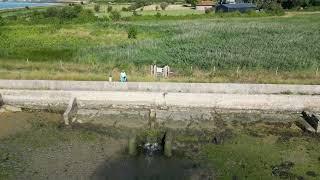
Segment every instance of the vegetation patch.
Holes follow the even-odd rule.
[[[148,10],[129,12],[120,11],[122,7],[128,7],[128,5],[110,5],[100,4],[100,11],[94,11],[94,5],[83,6],[79,5],[60,7],[51,7],[44,9],[26,10],[25,14],[17,16],[3,16],[0,30],[0,61],[0,77],[14,79],[64,79],[87,80],[106,80],[106,74],[118,72],[120,68],[125,70],[132,81],[155,81],[153,77],[149,76],[149,65],[156,64],[160,66],[169,65],[174,72],[168,81],[201,82],[238,82],[261,83],[292,83],[315,84],[319,83],[319,41],[318,30],[320,26],[319,21],[319,13],[295,13],[289,16],[272,16],[268,12],[228,13],[192,13],[196,10],[170,10],[170,5],[163,10]],[[41,68],[26,68],[26,62],[30,64],[42,63]],[[78,66],[88,68],[78,71]],[[168,4],[163,3],[163,7]]]

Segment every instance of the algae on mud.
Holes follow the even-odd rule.
[[[182,163],[189,162],[185,167],[195,173],[187,177],[198,179],[212,178],[217,179],[276,179],[280,178],[313,179],[319,179],[320,157],[318,150],[320,146],[320,136],[303,132],[291,121],[276,122],[264,121],[242,121],[236,121],[220,123],[220,132],[209,132],[197,130],[174,131],[172,144],[173,148],[173,157],[166,160],[154,161],[165,164],[176,158],[180,159]],[[123,129],[115,133],[105,132],[80,124],[70,128],[66,128],[58,122],[62,122],[61,115],[57,114],[40,112],[19,112],[15,114],[0,114],[0,126],[7,119],[25,120],[30,124],[28,129],[18,129],[15,134],[2,136],[0,148],[0,179],[19,179],[23,178],[36,179],[46,178],[51,179],[90,178],[101,176],[102,178],[111,177],[101,172],[117,171],[123,167],[118,164],[125,161],[124,166],[130,168],[139,164],[139,159],[127,159],[127,140],[125,136],[121,137],[118,133],[131,130]],[[157,131],[145,129],[141,136],[149,135],[153,137],[158,135]],[[144,160],[140,160],[140,167],[145,167]],[[177,172],[185,172],[184,170],[177,168]],[[199,171],[199,167],[206,169],[205,171]],[[16,127],[11,126],[13,132]],[[155,163],[153,167],[159,167]],[[127,175],[138,175],[133,173]]]

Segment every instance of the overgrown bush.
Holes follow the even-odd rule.
[[[302,7],[306,8],[305,7],[311,6],[315,3],[314,2],[313,0],[282,0],[280,1],[283,8],[286,9],[298,8]]]
[[[186,0],[186,3],[191,4],[191,6],[195,7],[198,2],[198,0]]]
[[[1,15],[0,18],[0,26],[4,26],[5,24],[4,17],[3,19]]]
[[[122,7],[122,11],[128,11],[128,8],[126,7]]]
[[[111,12],[113,9],[113,7],[109,5],[107,8],[107,12]]]
[[[277,15],[284,15],[284,11],[281,5],[281,4],[275,2],[271,2],[273,3],[269,4],[268,8],[266,10],[267,13]]]
[[[94,10],[95,12],[99,12],[100,10],[100,5],[99,4],[95,4],[94,6]]]
[[[132,11],[133,10],[135,10],[151,4],[152,4],[152,2],[147,0],[135,0],[135,1],[132,5],[127,8]]]
[[[42,15],[44,14],[36,10],[35,10],[33,11],[32,12],[30,17],[33,23],[34,22],[39,22],[44,16]]]
[[[138,16],[140,15],[136,12],[138,11],[133,11],[133,16]]]
[[[168,7],[169,4],[166,2],[162,2],[160,5],[161,9],[164,10]]]
[[[137,33],[138,35],[137,29],[133,26],[131,26],[128,30],[128,38],[131,39],[136,39],[137,37]]]
[[[205,10],[205,14],[209,14],[213,12],[213,8],[206,8]]]
[[[277,0],[258,0],[257,2],[257,6],[259,9],[263,9],[266,12],[273,15],[283,15],[284,13],[284,11],[280,3],[279,4]]]
[[[121,15],[120,12],[115,10],[116,11],[111,11],[110,18],[115,21],[119,21],[121,19]]]
[[[42,18],[42,22],[50,22],[59,21],[60,23],[71,20],[76,19],[75,22],[86,22],[91,21],[96,19],[92,10],[85,9],[80,5],[73,5],[71,6],[66,6],[62,8],[55,7],[51,7],[47,8],[47,10],[42,12],[38,11],[34,11],[31,15],[30,17],[33,22],[36,22],[41,20]],[[48,18],[45,21],[44,18]]]
[[[10,20],[14,21],[18,19],[18,16],[16,15],[11,15],[13,16],[8,16],[7,19]]]
[[[78,15],[77,11],[72,7],[66,7],[68,6],[64,7],[63,7],[60,12],[59,15],[60,20],[70,20],[77,17]]]
[[[98,21],[103,22],[108,22],[109,24],[110,18],[109,16],[104,16],[98,19],[100,20]]]
[[[56,7],[48,7],[46,11],[44,12],[44,16],[48,18],[49,17],[57,17],[59,13],[59,9]]]
[[[160,18],[161,17],[161,13],[159,12],[158,12],[154,15],[158,18]]]
[[[78,4],[73,6],[73,11],[74,9],[75,13],[79,14],[83,9],[83,6],[82,6]]]
[[[94,15],[93,11],[89,9],[84,9],[86,10],[81,11],[77,19],[77,22],[83,23],[92,21],[96,20],[96,16]]]

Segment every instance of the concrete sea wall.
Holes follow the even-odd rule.
[[[298,120],[302,111],[320,112],[320,86],[304,85],[225,84],[185,83],[134,83],[72,81],[42,81],[34,80],[30,81],[20,80],[0,80],[0,102],[2,97],[3,104],[29,109],[46,109],[64,112],[64,120],[67,125],[75,121],[82,123],[106,124],[110,126],[123,126],[141,128],[139,127],[154,126],[153,122],[164,127],[185,128],[193,127],[194,125],[201,126],[202,129],[211,128],[217,128],[220,119],[231,121],[240,119],[249,121],[258,119],[282,121],[285,120]],[[244,114],[251,114],[244,117]]]
[[[285,94],[316,95],[320,95],[320,85],[297,85],[275,84],[246,84],[224,83],[177,83],[155,82],[129,82],[125,83],[101,81],[67,81],[45,80],[0,80],[0,89],[18,89],[41,90],[45,90],[88,91],[132,91],[155,92],[170,92],[193,93],[215,93],[238,94]]]
[[[244,94],[231,94],[209,93],[172,93],[150,92],[132,92],[110,91],[64,91],[42,90],[4,90],[0,90],[4,103],[7,104],[29,108],[36,108],[41,109],[49,107],[53,107],[62,108],[66,107],[71,97],[76,97],[80,108],[88,108],[92,109],[111,108],[109,107],[126,109],[147,108],[167,109],[170,108],[203,108],[233,110],[251,110],[274,111],[285,111],[300,112],[304,110],[315,111],[320,111],[320,96],[316,95],[280,95]]]

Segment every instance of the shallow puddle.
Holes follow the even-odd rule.
[[[116,179],[121,180],[142,180],[159,179],[164,180],[169,179],[173,180],[188,179],[209,179],[213,179],[214,176],[212,171],[198,163],[186,158],[166,158],[162,156],[154,157],[139,156],[137,157],[125,157],[119,158],[113,161],[105,162],[105,165],[101,166],[92,174],[92,179],[99,180],[112,180]]]

